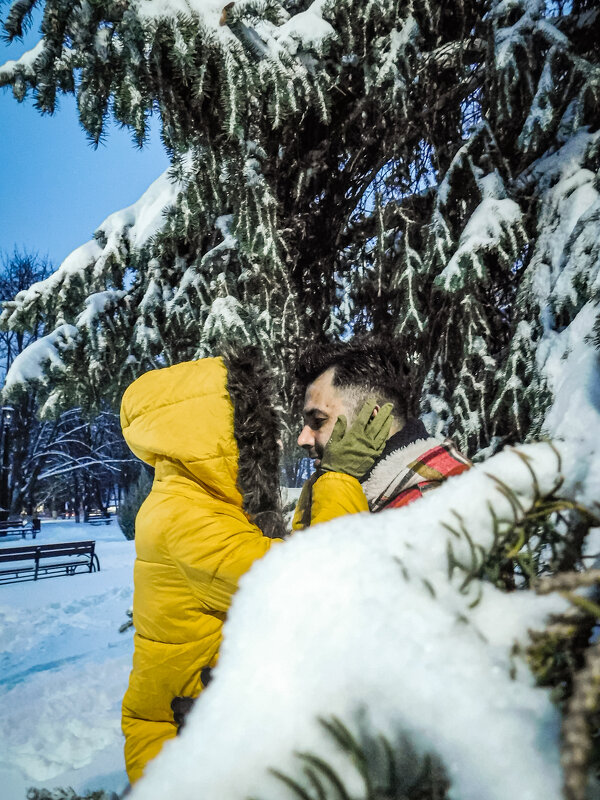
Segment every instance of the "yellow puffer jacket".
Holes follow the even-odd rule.
[[[264,485],[240,489],[241,443],[238,448],[238,425],[246,433],[246,475],[255,475],[265,483],[265,472],[252,461],[271,447],[277,453],[276,430],[259,430],[273,422],[272,416],[248,422],[238,408],[231,387],[233,366],[219,358],[184,363],[144,374],[127,389],[122,401],[121,420],[124,436],[133,453],[156,469],[153,487],[136,518],[133,621],[135,629],[133,667],[122,707],[122,726],[125,737],[125,759],[130,782],[140,779],[146,764],[177,731],[170,705],[175,696],[197,696],[201,690],[200,670],[216,663],[224,620],[239,579],[270,547],[272,542],[253,521],[249,506],[260,504],[274,515],[279,513],[273,491],[269,499]],[[239,405],[269,400],[252,392],[268,394],[254,365],[243,363],[235,380]],[[261,436],[261,443],[248,441],[248,426]],[[277,473],[266,482],[274,489],[278,482]]]
[[[327,472],[315,473],[303,486],[294,514],[292,522],[292,529],[296,531],[346,515],[370,511],[368,501],[358,480],[352,476],[342,473]]]

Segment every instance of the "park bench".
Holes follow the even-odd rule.
[[[81,541],[77,542],[58,543],[4,548],[0,548],[0,583],[6,583],[44,578],[62,574],[73,575],[80,569],[87,572],[100,571],[99,559],[95,553],[95,541]]]
[[[19,520],[0,521],[0,537],[8,537],[19,536],[25,540],[28,534],[35,539],[40,529],[41,524],[39,519],[35,519],[30,521],[23,520],[17,519]]]
[[[106,524],[110,524],[110,515],[106,512],[102,512],[99,511],[95,512],[86,512],[84,516],[84,522],[94,525]]]

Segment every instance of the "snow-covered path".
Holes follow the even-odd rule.
[[[126,783],[120,727],[120,703],[126,687],[133,649],[132,632],[119,633],[119,626],[127,620],[126,611],[132,600],[132,571],[135,543],[125,540],[114,518],[110,525],[93,526],[71,522],[44,522],[37,540],[43,543],[95,539],[101,571],[0,586],[0,795],[3,800],[24,800],[27,787],[73,786],[78,791],[102,788],[120,791]],[[0,540],[0,548],[25,544],[21,539]]]

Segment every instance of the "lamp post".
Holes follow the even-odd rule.
[[[2,457],[0,488],[0,520],[7,520],[10,512],[9,482],[10,462],[11,428],[14,417],[14,408],[7,406],[3,406],[0,410]]]

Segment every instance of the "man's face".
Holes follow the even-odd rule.
[[[304,425],[298,439],[298,444],[306,450],[310,458],[315,459],[315,467],[319,468],[325,446],[329,440],[336,421],[339,415],[345,415],[348,422],[351,418],[342,393],[332,384],[336,368],[332,367],[324,372],[312,383],[307,387],[303,411]]]

